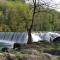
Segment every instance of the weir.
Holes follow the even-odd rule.
[[[27,43],[28,39],[28,33],[26,32],[0,32],[0,42],[3,41],[4,42],[17,43]],[[33,32],[31,33],[32,37],[32,40],[35,42],[43,40],[47,40],[48,42],[53,41],[56,37],[60,37],[60,34],[59,34],[55,32],[56,33],[52,32]]]
[[[25,32],[0,32],[0,41],[9,41],[13,42],[14,41],[16,43],[27,43],[27,33]]]

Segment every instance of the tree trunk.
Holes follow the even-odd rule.
[[[33,27],[34,18],[35,14],[36,4],[36,0],[35,1],[33,0],[34,5],[33,10],[32,18],[32,22],[29,29],[28,30],[28,42],[26,43],[31,44],[32,42],[32,40],[31,31]]]
[[[26,43],[31,44],[32,44],[32,40],[31,31],[28,31],[28,42]]]

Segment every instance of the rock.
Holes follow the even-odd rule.
[[[13,49],[18,50],[22,49],[21,48],[21,44],[19,43],[14,43]]]
[[[7,54],[5,60],[16,60],[16,58],[11,56],[9,55],[11,54]]]
[[[8,48],[6,47],[4,47],[4,49],[3,47],[1,51],[6,52],[8,52]]]
[[[46,54],[41,54],[43,55],[26,55],[21,58],[21,60],[51,60],[51,57],[50,56]]]

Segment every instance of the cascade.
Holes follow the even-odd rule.
[[[12,41],[11,42],[23,43],[27,43],[27,38],[28,40],[27,33],[25,32],[0,32],[0,41],[10,41],[8,42]]]
[[[14,43],[12,42],[17,43],[27,43],[28,39],[28,33],[26,32],[0,32],[0,43],[2,41],[7,42]],[[35,43],[36,42],[40,40],[48,40],[46,41],[54,40],[54,38],[59,37],[60,37],[60,34],[52,32],[33,32],[31,33],[32,37],[32,39]]]

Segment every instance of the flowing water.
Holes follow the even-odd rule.
[[[26,32],[0,32],[0,49],[4,47],[7,47],[12,48],[14,43],[23,43],[21,44],[26,43],[27,43],[28,37]]]
[[[26,32],[0,32],[0,49],[1,47],[2,46],[9,45],[9,46],[14,44],[15,43],[23,43],[21,44],[26,43],[27,43],[28,39],[28,33]],[[52,40],[57,37],[60,36],[60,34],[51,32],[33,32],[31,33],[32,37],[32,39],[35,43],[36,42],[40,40],[46,40],[50,42],[50,40]]]
[[[27,33],[25,32],[0,32],[0,40],[5,41],[15,42],[20,43],[18,42],[22,43],[26,43],[27,41]]]
[[[16,42],[17,43],[27,43],[28,39],[28,33],[26,32],[0,32],[0,43],[2,41],[6,42],[6,43],[10,41],[10,43]],[[45,40],[49,41],[51,36],[52,40],[53,39],[58,36],[60,36],[60,34],[51,32],[33,32],[31,33],[32,37],[33,42],[34,41]]]

